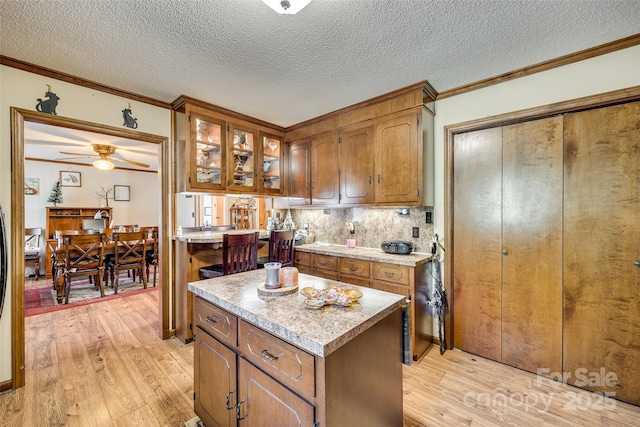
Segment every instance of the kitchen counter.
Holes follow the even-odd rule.
[[[284,340],[317,356],[326,357],[393,312],[401,308],[405,302],[403,296],[334,281],[304,274],[299,274],[299,289],[306,287],[314,287],[322,289],[333,285],[348,289],[357,289],[363,292],[363,296],[358,303],[349,308],[330,306],[317,310],[306,308],[303,302],[305,298],[298,292],[290,295],[277,297],[266,297],[258,295],[257,286],[265,281],[265,270],[255,270],[249,272],[189,283],[187,289],[200,297],[222,308]]]
[[[179,241],[187,243],[222,243],[223,234],[243,234],[257,231],[260,233],[259,238],[269,238],[269,232],[265,230],[253,229],[243,229],[241,230],[209,231],[189,232],[185,232],[181,235],[175,235],[171,238],[175,241]]]
[[[380,249],[376,248],[357,247],[353,248],[349,248],[345,245],[313,243],[295,246],[296,251],[344,257],[349,258],[360,259],[368,261],[380,262],[413,267],[421,263],[432,259],[432,254],[428,253],[422,253],[414,252],[405,255],[391,254],[386,253]]]
[[[333,285],[362,291],[363,295],[358,302],[349,307],[326,306],[320,309],[305,308],[303,296],[298,292],[282,296],[270,297],[259,295],[256,288],[266,280],[265,270],[253,271],[188,283],[188,288],[195,300],[193,323],[195,330],[194,359],[194,410],[207,427],[219,425],[236,425],[238,419],[250,419],[252,425],[269,426],[289,425],[334,427],[353,426],[381,427],[401,426],[403,421],[402,316],[403,296],[303,274],[299,274],[299,289],[309,286],[321,288]]]

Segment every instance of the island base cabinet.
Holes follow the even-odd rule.
[[[194,407],[196,413],[206,427],[231,427],[237,425],[236,411],[237,355],[217,340],[206,333],[198,326],[195,333],[194,361],[195,366],[194,391],[195,398]]]
[[[239,401],[237,409],[237,417],[239,421],[239,427],[256,427],[289,426],[313,427],[315,422],[315,408],[310,404],[257,368],[247,361],[241,358],[239,362]]]

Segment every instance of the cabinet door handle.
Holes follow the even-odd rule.
[[[313,181],[312,184],[312,190],[316,189],[315,188],[315,181]]]
[[[235,388],[234,390],[231,390],[226,396],[226,408],[229,410],[236,408],[236,405],[234,405],[230,406],[230,396],[234,393],[236,392]]]
[[[236,407],[236,418],[238,421],[243,420],[248,417],[248,413],[246,414],[242,417],[240,416],[241,410],[241,405],[246,402],[246,399],[245,399],[241,401],[240,401]]]
[[[381,180],[380,175],[378,175],[377,178],[377,183],[380,184]]]
[[[213,316],[209,315],[205,317],[205,320],[210,323],[216,323],[220,321],[220,318],[216,317],[211,317]]]
[[[357,269],[357,267],[353,265],[350,265],[349,268],[350,271],[356,271]]]
[[[640,260],[638,260],[634,262],[634,264],[636,267],[640,267]]]
[[[267,360],[272,361],[276,360],[281,356],[275,356],[269,353],[268,350],[269,349],[263,349],[261,353]]]
[[[502,250],[502,254],[506,256],[508,255],[508,251],[506,250]]]
[[[390,272],[386,272],[384,273],[386,277],[394,277],[395,275],[394,273]]]

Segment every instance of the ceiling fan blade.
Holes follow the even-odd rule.
[[[137,166],[145,168],[149,168],[149,165],[143,163],[115,157],[110,157],[111,160],[117,162],[126,163]]]
[[[81,156],[77,157],[71,157],[57,158],[53,160],[67,160],[82,159],[87,158],[92,159],[96,157],[94,156]]]
[[[85,153],[80,153],[68,152],[64,152],[60,151],[59,153],[61,154],[70,155],[78,156],[91,157],[97,157],[94,155],[89,155]]]

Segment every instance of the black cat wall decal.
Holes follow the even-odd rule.
[[[51,86],[47,85],[48,89],[45,95],[46,100],[43,100],[40,98],[37,99],[38,102],[35,107],[37,111],[50,114],[57,115],[56,110],[57,104],[60,99],[55,93],[51,92]]]
[[[136,129],[138,126],[137,122],[137,118],[133,118],[131,115],[132,110],[130,109],[132,108],[124,108],[126,109],[122,110],[123,116],[124,121],[123,126],[130,127],[128,128]]]

